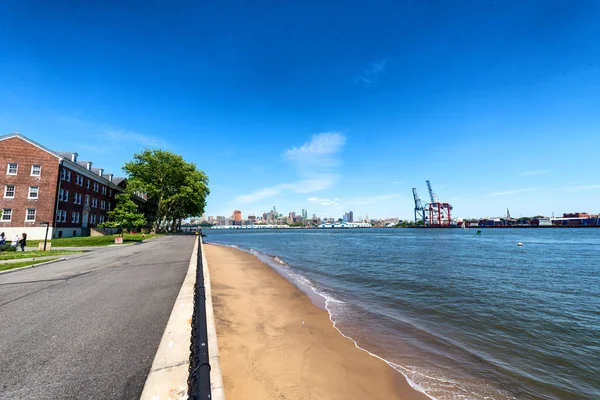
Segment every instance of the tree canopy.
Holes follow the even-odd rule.
[[[157,207],[156,219],[152,222],[155,229],[174,229],[183,219],[203,215],[206,204],[206,198],[209,193],[208,178],[203,171],[199,170],[194,163],[187,162],[179,155],[163,150],[152,150],[146,149],[141,153],[135,154],[133,160],[125,164],[123,169],[128,175],[127,192],[143,194],[149,202],[155,203]]]
[[[146,225],[147,221],[143,213],[138,212],[138,207],[131,197],[130,193],[121,193],[116,196],[117,201],[117,205],[114,210],[108,212],[110,220],[100,225],[103,227],[126,227],[130,229]]]

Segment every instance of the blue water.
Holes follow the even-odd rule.
[[[207,242],[234,245],[279,258],[299,286],[309,285],[326,299],[324,303],[340,331],[355,340],[359,346],[385,359],[416,386],[437,399],[600,399],[600,229],[484,229],[479,236],[474,229],[427,230],[423,229],[362,229],[358,230],[321,230],[207,231]]]

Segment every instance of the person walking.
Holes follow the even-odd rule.
[[[22,252],[24,252],[24,249],[26,245],[27,234],[25,233],[23,233],[21,239],[20,238],[19,242]]]
[[[0,234],[0,246],[2,246],[6,243],[6,239],[5,234],[6,233],[2,232]]]
[[[19,235],[17,234],[16,233],[11,243],[11,247],[15,247],[16,248],[18,244],[19,239]]]

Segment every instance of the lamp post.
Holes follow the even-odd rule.
[[[46,230],[44,242],[44,246],[43,250],[45,251],[46,249],[47,239],[49,228],[49,222],[40,222],[40,225],[46,225]]]

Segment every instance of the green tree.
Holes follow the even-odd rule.
[[[208,184],[208,177],[192,163],[188,163],[179,155],[163,150],[151,150],[147,149],[141,153],[136,154],[131,162],[126,163],[123,169],[129,176],[128,180],[127,191],[143,193],[147,196],[147,200],[157,205],[157,215],[155,221],[151,221],[155,229],[174,229],[181,224],[182,219],[203,215],[206,204],[206,197],[209,193]]]
[[[121,193],[116,196],[117,201],[117,205],[114,210],[108,212],[109,221],[99,225],[102,227],[126,227],[130,229],[146,225],[147,222],[144,214],[139,212],[137,204],[132,199],[130,194],[126,193]]]

